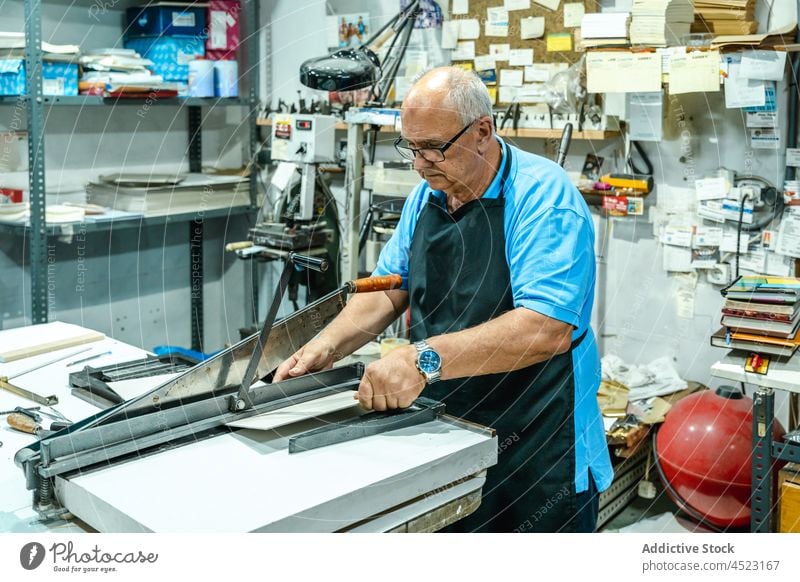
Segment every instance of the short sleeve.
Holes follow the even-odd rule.
[[[401,289],[408,291],[408,280],[410,249],[414,232],[424,200],[426,192],[426,182],[422,182],[409,196],[404,205],[401,215],[394,233],[381,251],[373,276],[383,276],[393,274],[401,275],[403,282]]]
[[[580,328],[581,314],[593,289],[595,275],[594,234],[592,220],[571,208],[551,207],[528,218],[524,217],[518,220],[511,234],[508,250],[512,289],[515,306],[521,306]]]

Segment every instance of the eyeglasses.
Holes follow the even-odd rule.
[[[468,124],[442,146],[440,147],[414,148],[409,145],[407,140],[401,137],[395,140],[394,146],[397,151],[403,158],[413,161],[418,155],[430,163],[437,163],[445,161],[445,151],[451,147],[468,129],[474,125],[475,121],[473,121]]]

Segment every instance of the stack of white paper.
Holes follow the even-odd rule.
[[[684,42],[684,37],[689,34],[694,17],[693,5],[691,0],[634,0],[631,12],[630,34],[631,44],[635,45],[658,46],[679,45]]]
[[[628,45],[628,31],[630,14],[625,12],[617,13],[596,13],[584,14],[581,23],[581,42],[584,48],[611,45]]]

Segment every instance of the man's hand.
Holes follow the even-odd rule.
[[[356,396],[362,407],[368,410],[384,411],[388,409],[406,408],[414,402],[423,390],[425,386],[425,380],[415,365],[417,353],[413,345],[392,350],[384,357],[368,365],[363,376]]]
[[[272,382],[277,382],[293,377],[301,376],[307,373],[330,369],[337,360],[341,359],[341,355],[337,353],[334,345],[321,337],[311,340],[286,360],[278,367]]]

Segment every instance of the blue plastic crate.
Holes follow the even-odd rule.
[[[162,76],[165,81],[182,82],[187,83],[189,78],[188,62],[205,56],[205,42],[203,38],[162,36],[160,37],[151,37],[129,38],[124,39],[124,47],[135,50],[140,54],[153,62],[152,68],[155,73]]]
[[[153,36],[176,35],[205,38],[207,34],[206,20],[206,7],[162,6],[137,6],[126,9],[127,25],[125,32],[125,37]]]
[[[42,73],[43,81],[43,95],[74,96],[78,95],[78,66],[74,63],[67,63],[44,61]],[[26,68],[24,59],[0,59],[0,95],[27,95],[26,76]]]

